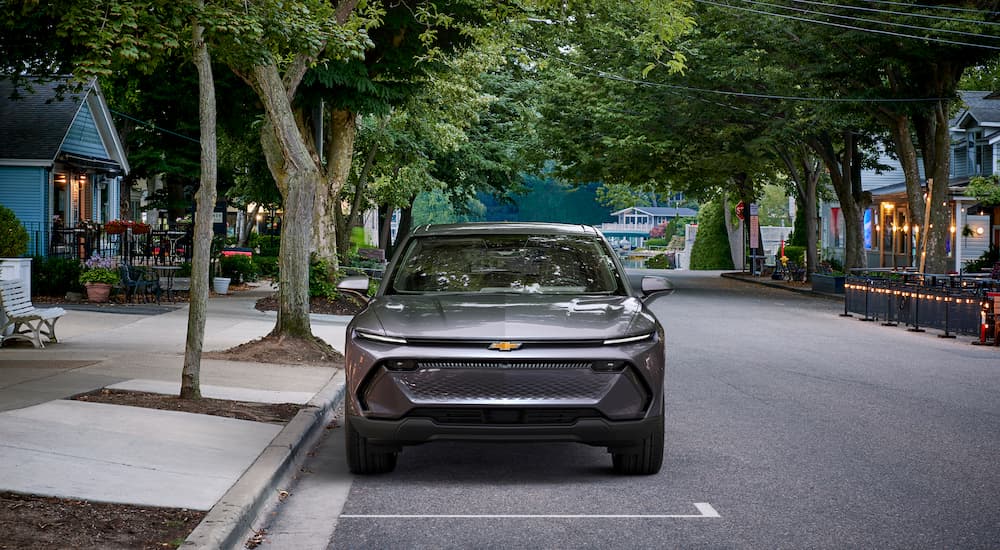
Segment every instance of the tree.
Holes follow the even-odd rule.
[[[706,270],[733,269],[734,267],[731,256],[725,218],[723,214],[723,205],[719,202],[713,201],[705,204],[699,212],[698,221],[698,233],[691,250],[690,269],[695,270]]]

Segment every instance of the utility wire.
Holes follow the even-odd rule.
[[[111,109],[108,110],[114,114],[138,123],[146,127],[177,137],[200,144],[200,140],[175,132],[165,129],[154,124]]]
[[[825,12],[787,6],[754,0],[740,0],[745,3],[791,11],[801,13],[824,16],[839,19],[843,19],[854,22],[864,22],[923,31],[969,36],[975,38],[982,37],[996,39],[1000,39],[1000,36],[996,36],[986,35],[979,33],[949,29],[938,29],[901,23],[836,14]]]
[[[726,8],[750,12],[782,18],[830,26],[864,32],[874,33],[919,40],[963,46],[996,50],[1000,50],[1000,46],[994,46],[954,41],[937,38],[916,36],[882,30],[859,27],[807,18],[805,18],[759,10],[706,0],[693,0],[696,2]]]
[[[995,11],[981,10],[970,8],[964,8],[947,6],[931,5],[912,4],[904,2],[899,2],[887,0],[860,0],[862,1],[874,4],[896,5],[910,8],[929,9],[945,11],[949,11],[971,13],[985,15],[996,15],[1000,12]]]
[[[825,98],[798,96],[790,96],[729,91],[709,89],[639,80],[621,76],[598,69],[538,50],[525,46],[521,46],[524,50],[579,68],[587,73],[600,78],[647,87],[653,87],[737,97],[778,100],[822,102],[831,103],[916,103],[946,101],[954,98],[941,98],[937,97],[925,98]]]
[[[860,11],[884,14],[898,16],[921,18],[939,20],[948,22],[965,23],[969,23],[977,25],[996,26],[1000,26],[998,22],[961,18],[950,17],[938,15],[918,13],[902,12],[842,4],[833,4],[826,2],[811,0],[789,0],[795,3],[814,5],[839,9]],[[992,15],[992,13],[984,13],[984,15]]]

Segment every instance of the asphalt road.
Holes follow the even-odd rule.
[[[610,458],[603,449],[567,444],[504,445],[440,443],[405,449],[394,474],[352,478],[345,470],[341,430],[332,428],[267,531],[270,548],[1000,548],[1000,349],[971,346],[969,339],[949,340],[837,316],[843,306],[836,302],[694,273],[672,273],[678,291],[653,305],[667,329],[668,351],[666,460],[659,476],[627,478],[610,473]]]

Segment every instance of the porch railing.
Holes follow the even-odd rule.
[[[96,254],[104,256],[120,257],[129,263],[175,263],[181,261],[189,261],[191,256],[191,234],[186,228],[176,227],[154,230],[139,234],[128,231],[124,233],[109,234],[101,224],[87,224],[69,228],[38,223],[25,223],[24,225],[29,234],[28,256],[52,256],[84,260]]]

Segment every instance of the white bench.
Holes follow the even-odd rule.
[[[66,313],[64,309],[56,307],[39,309],[33,306],[24,286],[20,280],[0,280],[0,303],[4,317],[4,322],[0,329],[0,344],[8,340],[19,339],[30,341],[37,348],[43,348],[44,344],[40,335],[45,335],[50,342],[57,342],[54,327],[57,320]],[[10,327],[11,334],[4,336]]]

